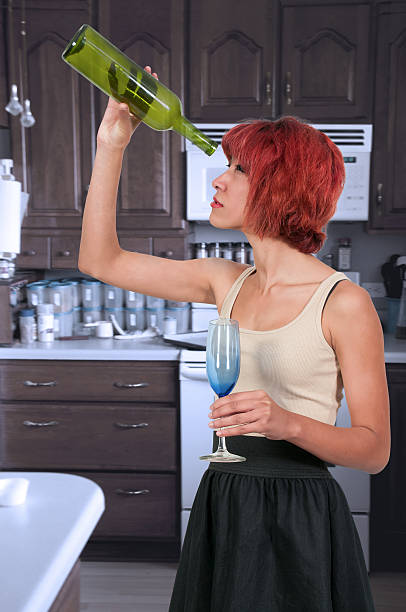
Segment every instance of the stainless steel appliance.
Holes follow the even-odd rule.
[[[214,399],[214,394],[207,379],[205,362],[206,351],[190,350],[181,350],[180,365],[180,385],[181,447],[181,546],[183,543],[192,505],[200,480],[208,466],[203,462],[199,460],[199,456],[211,448],[213,432],[208,427],[209,420],[208,415],[210,405]],[[365,472],[339,466],[329,467],[330,471],[342,488],[345,494],[360,537],[367,567],[369,571],[369,524],[370,502],[370,475]],[[352,424],[346,400],[344,395],[337,417],[336,425],[340,427],[348,427]]]
[[[346,171],[346,180],[343,192],[338,201],[336,213],[331,220],[344,221],[368,220],[369,195],[370,157],[372,146],[372,124],[313,124],[314,127],[327,134],[332,141],[337,145],[343,154]],[[210,158],[186,141],[187,163],[187,220],[207,221],[211,212],[210,205],[214,191],[211,185],[214,178],[225,171],[226,158],[220,146]],[[222,135],[236,124],[197,124],[198,128],[217,142],[221,142]]]

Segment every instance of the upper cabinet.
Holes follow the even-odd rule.
[[[194,120],[220,122],[233,122],[244,118],[264,116],[271,117],[274,113],[274,44],[272,6],[271,0],[250,0],[250,2],[235,2],[235,0],[205,0],[189,0],[188,45],[187,61],[189,89],[189,116]]]
[[[250,117],[275,117],[281,114],[293,114],[313,121],[366,122],[371,118],[372,107],[371,62],[372,55],[370,47],[371,3],[340,2],[325,0],[318,3],[307,0],[253,0],[248,3],[236,3],[231,0],[215,1],[189,0],[189,112],[192,119],[202,121],[231,122]]]
[[[125,153],[118,200],[117,230],[174,229],[184,227],[184,162],[182,154],[182,137],[171,131],[162,132],[153,130],[142,123],[137,129]],[[126,0],[100,0],[97,29],[127,55],[142,67],[149,65],[163,83],[183,98],[184,12],[184,0],[145,0],[134,2]],[[96,92],[97,127],[107,104],[107,96]]]
[[[0,127],[8,128],[8,114],[4,107],[7,105],[10,93],[7,80],[6,48],[5,42],[6,40],[5,11],[0,8]]]
[[[78,26],[90,20],[90,3],[84,0],[68,0],[62,4],[47,0],[26,3],[26,35],[28,90],[23,96],[30,98],[32,111],[36,121],[35,126],[24,130],[20,124],[20,116],[10,118],[15,175],[30,194],[28,213],[24,219],[23,228],[80,228],[83,204],[89,179],[92,160],[92,132],[93,118],[91,89],[88,83],[62,61],[61,55],[68,41]],[[21,65],[21,23],[22,15],[20,2],[13,12],[14,30],[14,51],[17,55],[16,67]],[[12,52],[9,36],[9,67]],[[19,87],[20,100],[23,95]]]
[[[377,57],[375,93],[374,140],[372,167],[371,201],[369,229],[376,230],[382,229],[399,231],[406,228],[406,154],[405,150],[406,132],[406,2],[398,3],[383,3],[378,6],[377,25]]]
[[[369,3],[330,2],[325,0],[321,3],[297,0],[281,0],[282,9],[281,20],[282,25],[280,91],[280,109],[282,114],[292,114],[311,120],[367,122],[371,118],[372,104],[371,70],[370,61],[371,55],[370,40],[370,15],[372,7]]]

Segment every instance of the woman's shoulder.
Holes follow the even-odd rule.
[[[353,325],[360,326],[365,322],[378,319],[378,314],[367,290],[348,279],[344,279],[338,282],[325,305],[323,316],[329,329],[331,337],[333,343],[337,342],[342,334],[347,332]]]

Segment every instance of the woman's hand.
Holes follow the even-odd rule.
[[[218,436],[234,436],[249,433],[260,433],[273,440],[283,440],[289,438],[292,432],[292,424],[291,413],[277,405],[264,390],[256,390],[254,391],[238,392],[218,399],[212,404],[209,416],[216,420],[208,425],[213,428],[226,427],[232,425],[236,426],[229,429],[225,429],[216,432]]]
[[[97,145],[106,145],[114,149],[124,150],[129,143],[131,137],[137,126],[141,123],[140,119],[131,113],[127,104],[118,102],[112,98],[109,98],[107,107],[102,121],[99,128],[97,136]],[[151,67],[146,65],[145,70],[151,73]],[[152,73],[155,78],[158,78],[157,73]]]

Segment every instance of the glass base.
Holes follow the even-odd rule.
[[[207,460],[213,462],[241,462],[246,461],[246,458],[235,454],[233,454],[227,451],[219,451],[219,450],[214,453],[208,455],[200,456],[199,459],[203,460]]]

